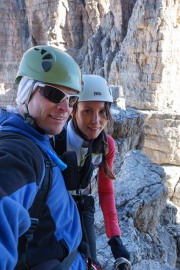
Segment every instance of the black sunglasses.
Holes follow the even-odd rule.
[[[39,84],[40,90],[39,89],[40,94],[52,102],[57,104],[61,102],[67,98],[68,96],[69,103],[69,107],[73,107],[76,103],[78,101],[79,95],[75,94],[68,94],[64,92],[58,88],[55,87],[50,85],[44,84]]]

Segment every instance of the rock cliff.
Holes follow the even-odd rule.
[[[1,20],[0,31],[0,71],[0,107],[4,107],[8,104],[14,105],[17,88],[14,82],[19,62],[24,51],[33,45],[44,44],[49,44],[57,46],[71,54],[79,64],[83,73],[93,73],[98,74],[106,78],[112,87],[121,87],[125,100],[123,111],[117,100],[113,109],[115,122],[113,128],[109,127],[108,132],[114,136],[117,146],[117,159],[115,170],[117,174],[116,189],[117,206],[124,240],[132,252],[133,269],[144,270],[148,269],[165,270],[179,269],[180,251],[180,235],[178,210],[180,206],[180,97],[180,51],[180,2],[176,0],[165,1],[161,0],[70,0],[0,0],[0,16]],[[104,243],[106,242],[101,220],[97,222],[98,250],[101,261],[104,261],[105,269],[110,269],[110,252],[105,254]],[[161,171],[163,167],[165,174]]]

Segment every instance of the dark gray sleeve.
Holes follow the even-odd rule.
[[[20,188],[30,183],[35,182],[39,183],[42,177],[44,162],[43,155],[41,151],[36,144],[24,136],[18,134],[14,134],[6,132],[1,132],[0,135],[0,199],[5,196],[7,196],[11,194]]]

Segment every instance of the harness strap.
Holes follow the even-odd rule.
[[[85,160],[84,164],[81,169],[80,172],[80,184],[81,182],[80,188],[82,189],[87,187],[91,180],[92,174],[93,174],[94,166],[92,162],[92,141],[93,140],[89,141],[88,150]]]
[[[78,253],[78,250],[76,250],[74,251],[65,258],[64,259],[59,265],[55,266],[52,270],[68,270],[76,257]]]
[[[83,211],[87,211],[94,207],[94,199],[92,196],[80,195],[72,195],[77,205],[81,222],[82,229],[83,235],[79,248],[79,251],[84,254],[87,259],[87,265],[88,269],[91,269],[91,256],[89,247],[87,234],[86,229],[84,223]]]

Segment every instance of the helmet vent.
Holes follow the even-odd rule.
[[[41,51],[41,55],[42,55],[47,52],[46,50],[42,49]]]
[[[48,54],[43,57],[44,61],[46,59],[53,59],[53,56],[50,54]]]
[[[40,64],[42,65],[42,69],[46,72],[50,70],[52,66],[52,63],[48,61],[44,61]]]
[[[45,72],[49,71],[52,67],[52,63],[53,55],[46,50],[44,49],[41,50],[41,55],[43,55],[42,60],[43,60],[41,64],[42,68]]]

